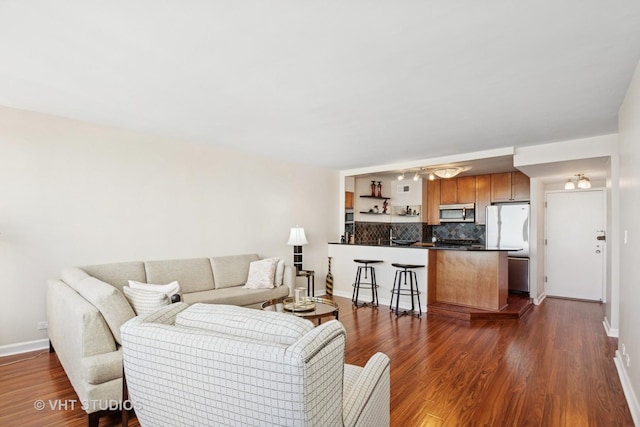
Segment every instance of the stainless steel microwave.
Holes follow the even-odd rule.
[[[467,204],[458,204],[440,205],[440,215],[439,213],[441,223],[446,222],[475,222],[475,203],[469,203]]]

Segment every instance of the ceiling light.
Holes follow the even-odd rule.
[[[569,180],[565,183],[564,189],[567,190],[571,190],[575,189],[575,185],[573,181],[571,179],[567,179]]]
[[[399,174],[397,178],[399,182],[400,181],[404,180],[405,176],[404,177],[404,172],[403,171],[400,175]]]
[[[574,180],[570,179],[566,182],[564,186],[565,190],[572,190],[577,188],[580,189],[587,189],[591,188],[591,184],[589,178],[583,174],[579,173],[580,174],[575,174],[576,179]]]
[[[583,174],[579,174],[578,178],[578,182],[577,184],[578,188],[582,189],[586,189],[591,188],[591,184],[589,178],[588,178]]]
[[[432,171],[430,174],[429,172],[429,180],[433,181],[434,179],[435,181],[435,175]]]
[[[418,181],[420,179],[420,175],[418,171],[416,171],[413,178],[414,181]]]
[[[454,168],[448,168],[438,169],[433,171],[434,174],[441,178],[450,178],[454,177],[464,170],[466,170],[465,169],[457,167],[452,167]]]

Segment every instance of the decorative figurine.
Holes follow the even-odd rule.
[[[387,213],[388,205],[388,204],[387,200],[384,200],[383,203],[383,212],[381,213],[385,214]]]

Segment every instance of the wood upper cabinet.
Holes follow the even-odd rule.
[[[426,211],[426,223],[429,225],[440,225],[439,216],[439,208],[441,201],[441,180],[432,181],[424,179],[422,187],[423,195],[422,199],[423,211],[423,215]]]
[[[512,172],[512,196],[514,200],[521,201],[530,201],[530,181],[529,177],[520,172]]]
[[[475,176],[470,176],[468,177],[452,178],[440,180],[441,193],[440,204],[474,203],[476,195],[475,193],[476,189]]]
[[[440,188],[440,204],[453,204],[457,203],[458,193],[458,187],[456,178],[452,178],[448,179],[444,179],[436,181],[432,181],[429,183],[435,182],[439,182]]]
[[[521,172],[506,172],[508,173],[492,174],[491,177],[491,202],[527,201],[530,199],[529,178]]]
[[[353,209],[354,207],[354,192],[345,192],[345,209]]]
[[[476,224],[486,224],[486,207],[490,205],[491,201],[491,175],[480,175],[475,177],[476,179],[476,197],[475,201],[476,205],[475,212]]]
[[[457,203],[475,203],[476,199],[476,176],[469,176],[467,177],[463,177],[457,178]]]

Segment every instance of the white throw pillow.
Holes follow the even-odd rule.
[[[280,259],[277,264],[276,268],[275,277],[274,283],[276,287],[279,286],[283,284],[284,274],[284,260]]]
[[[161,292],[151,291],[143,289],[136,289],[128,286],[123,287],[124,294],[129,303],[137,315],[143,315],[151,313],[162,307],[170,304],[170,298],[165,294]]]
[[[181,289],[179,283],[175,281],[165,285],[151,284],[128,280],[129,286],[131,288],[164,293],[166,295],[170,298],[176,294],[180,294]]]
[[[261,260],[250,262],[249,271],[247,282],[243,288],[250,289],[266,289],[274,287],[274,283],[276,268],[279,258],[269,258]]]

